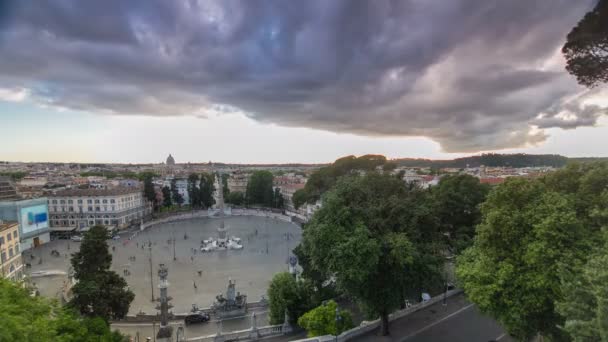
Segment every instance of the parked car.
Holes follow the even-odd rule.
[[[111,237],[113,238],[111,239],[116,240],[120,240],[120,236],[119,235],[115,235]]]
[[[191,313],[186,316],[184,320],[186,325],[196,323],[202,323],[207,322],[211,319],[210,318],[209,314],[204,312],[198,312],[194,313]]]
[[[73,235],[71,238],[71,240],[77,242],[81,242],[83,238],[81,237],[83,236],[77,235]]]

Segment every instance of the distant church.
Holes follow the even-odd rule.
[[[164,176],[171,175],[173,175],[174,171],[175,161],[172,155],[170,153],[166,160],[165,166],[162,173],[163,173]]]
[[[166,165],[169,166],[173,166],[175,165],[175,161],[171,154],[170,153],[166,160]]]

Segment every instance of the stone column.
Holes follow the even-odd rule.
[[[256,314],[257,313],[253,312],[251,318],[251,330],[249,338],[254,340],[259,338],[260,336],[259,332],[257,328],[257,319]]]
[[[222,321],[220,318],[217,322],[217,332],[215,337],[214,338],[214,342],[224,342],[225,340],[223,335],[222,334]]]
[[[282,326],[282,333],[285,334],[291,333],[293,330],[293,329],[289,321],[290,321],[288,310],[286,308],[285,313],[284,322]]]

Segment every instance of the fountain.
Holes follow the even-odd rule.
[[[211,307],[217,317],[221,319],[231,317],[242,316],[246,314],[247,310],[247,298],[246,294],[241,294],[240,292],[236,292],[235,282],[229,279],[225,297],[221,294],[217,295],[216,299]]]
[[[219,250],[239,250],[243,248],[240,238],[233,236],[227,236],[227,230],[224,221],[225,212],[222,186],[221,179],[221,174],[218,173],[216,177],[217,181],[218,201],[220,224],[219,228],[217,230],[218,234],[217,238],[211,237],[201,241],[201,252],[209,252]]]

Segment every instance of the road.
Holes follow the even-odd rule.
[[[505,330],[492,319],[480,313],[475,306],[467,301],[463,294],[449,298],[447,305],[443,306],[441,302],[432,305],[395,321],[391,322],[390,327],[391,335],[386,337],[378,336],[378,329],[352,340],[359,342],[450,342],[486,342],[494,340],[501,342],[509,342],[513,341],[505,334]]]
[[[477,341],[484,342],[495,340],[501,342],[511,341],[502,328],[492,319],[479,313],[477,309],[473,304],[470,304],[450,316],[423,328],[407,336],[403,337],[401,341],[414,342],[473,342]]]

